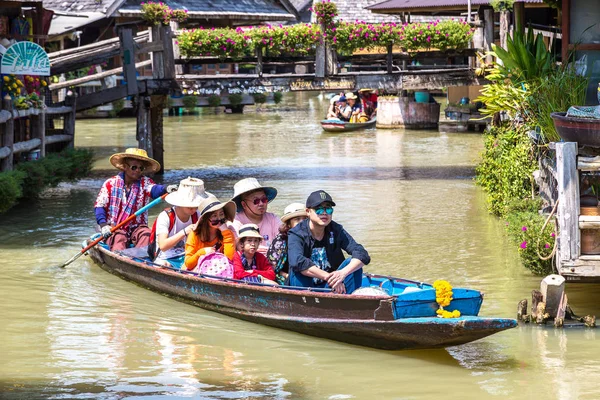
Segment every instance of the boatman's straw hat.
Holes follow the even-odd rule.
[[[147,153],[145,150],[137,148],[127,148],[125,152],[113,154],[109,160],[112,165],[118,169],[123,171],[126,167],[124,161],[129,158],[130,159],[134,159],[142,161],[150,167],[148,171],[152,173],[160,171],[160,163],[152,158],[148,157]]]
[[[219,210],[219,209],[223,209],[226,219],[232,222],[234,221],[236,211],[236,207],[234,201],[221,202],[218,198],[213,195],[209,195],[207,198],[203,199],[199,206],[200,216],[202,217],[208,213]]]
[[[198,208],[202,201],[212,195],[204,190],[204,182],[200,179],[189,177],[180,181],[177,191],[171,193],[166,196],[165,201],[173,206]]]
[[[351,99],[356,100],[357,98],[357,97],[354,93],[350,92],[349,92],[345,94],[346,99]]]
[[[246,178],[237,182],[234,186],[234,194],[231,200],[234,201],[237,206],[237,212],[242,211],[241,198],[243,194],[258,190],[263,190],[269,202],[270,202],[275,198],[277,194],[277,190],[273,187],[267,187],[263,186],[258,182],[256,178]]]

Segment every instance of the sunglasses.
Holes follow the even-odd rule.
[[[132,165],[134,166],[129,166],[129,168],[133,171],[135,171],[139,169],[142,173],[146,168],[146,167],[142,165],[143,166]]]
[[[268,200],[266,196],[265,196],[261,198],[256,198],[251,202],[255,205],[259,205],[260,203],[267,204],[268,202]]]
[[[333,207],[329,206],[331,207],[321,207],[313,208],[313,209],[317,215],[321,215],[325,213],[328,215],[332,215],[333,211],[334,211]]]

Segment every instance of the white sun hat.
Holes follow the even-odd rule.
[[[190,207],[194,208],[199,206],[202,201],[211,195],[211,194],[205,191],[204,182],[200,179],[189,177],[188,178],[181,180],[176,192],[171,193],[166,196],[165,201],[173,206],[184,207]]]
[[[267,187],[263,186],[258,182],[256,178],[246,178],[239,181],[234,185],[234,194],[231,200],[234,201],[237,206],[237,210],[238,212],[242,210],[241,200],[241,196],[246,193],[258,190],[263,190],[269,202],[270,202],[275,198],[277,194],[277,190],[273,187]]]
[[[293,218],[298,217],[307,217],[306,209],[305,205],[301,203],[292,203],[285,208],[283,216],[281,217],[281,221],[284,223]]]

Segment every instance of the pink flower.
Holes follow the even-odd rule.
[[[551,237],[555,238],[553,237],[555,237],[555,233],[553,231],[551,234]]]
[[[527,247],[527,241],[523,241],[520,245],[521,249],[526,249]]]
[[[522,229],[522,231],[525,231],[523,232],[527,231],[527,227],[525,226],[523,226]]]
[[[546,243],[545,246],[546,249],[550,248],[550,247],[549,243]]]

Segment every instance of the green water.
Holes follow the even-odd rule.
[[[21,205],[0,217],[0,340],[0,398],[107,399],[138,398],[278,399],[482,399],[495,398],[600,399],[598,381],[600,347],[594,330],[557,330],[523,326],[467,345],[442,350],[391,352],[363,348],[266,327],[211,313],[153,293],[106,273],[84,256],[66,269],[53,268],[77,252],[81,241],[92,232],[94,198],[107,175],[60,187],[38,202]],[[202,177],[208,190],[223,198],[231,196],[234,182],[250,175],[280,190],[269,210],[280,214],[288,203],[304,200],[311,191],[325,188],[338,203],[334,216],[369,250],[373,260],[367,271],[426,281],[445,278],[455,286],[473,287],[486,293],[481,316],[515,317],[517,301],[527,297],[540,282],[519,265],[516,248],[506,240],[503,222],[487,215],[484,194],[473,184],[473,168],[483,146],[478,134],[443,134],[433,131],[376,130],[338,135],[323,134],[318,123],[328,102],[311,93],[284,96],[284,106],[277,111],[248,112],[244,115],[206,114],[165,118],[165,182],[174,183],[187,176]],[[109,170],[108,155],[135,144],[135,120],[127,119],[78,121],[76,146],[93,147],[100,158],[95,168]],[[599,314],[600,289],[595,285],[568,285],[569,300],[578,314]]]

